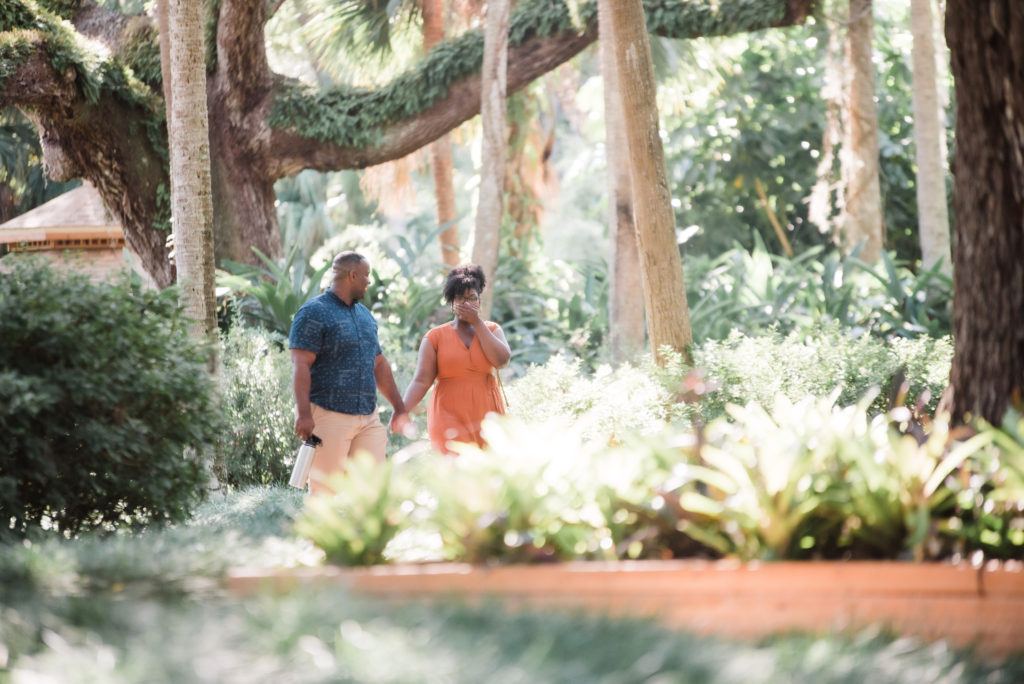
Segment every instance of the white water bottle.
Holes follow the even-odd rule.
[[[315,452],[316,447],[322,444],[322,440],[316,435],[311,435],[309,439],[303,442],[298,452],[289,482],[290,486],[300,489],[305,489],[307,484]]]

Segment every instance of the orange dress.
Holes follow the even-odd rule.
[[[437,372],[433,395],[428,405],[427,419],[429,436],[434,448],[445,453],[454,453],[446,446],[450,440],[485,445],[480,434],[480,424],[488,412],[506,413],[494,373],[494,368],[487,359],[476,334],[468,350],[450,322],[430,330],[426,336],[436,353]],[[486,322],[487,327],[492,331],[498,327],[494,322]]]

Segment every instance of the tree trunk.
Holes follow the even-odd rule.
[[[539,98],[531,92],[523,90],[510,96],[506,101],[508,142],[504,175],[504,202],[503,219],[511,229],[510,255],[528,261],[531,245],[539,243],[539,236],[544,210],[544,196],[552,185],[551,179],[554,172],[549,158],[554,144],[555,129],[553,125],[546,132],[541,121]]]
[[[172,106],[169,116],[168,136],[171,162],[174,249],[178,283],[185,312],[192,321],[191,332],[194,337],[213,342],[217,331],[214,288],[213,207],[210,174],[210,150],[208,130],[203,5],[202,0],[168,0],[168,12]],[[216,372],[215,346],[211,345],[211,371]]]
[[[849,0],[849,17],[846,45],[846,60],[848,81],[844,147],[841,154],[841,162],[845,191],[845,215],[842,221],[844,244],[848,252],[863,241],[860,258],[870,264],[879,260],[884,243],[884,235],[879,176],[879,154],[877,110],[874,100],[874,87],[875,68],[872,62],[872,0]]]
[[[604,92],[609,229],[610,242],[609,279],[609,337],[610,355],[613,362],[623,362],[644,348],[644,315],[643,298],[636,296],[644,291],[634,218],[628,147],[624,122],[623,104],[618,82],[610,15],[612,0],[599,0],[599,53]]]
[[[933,0],[911,0],[911,27],[913,39],[913,107],[917,171],[916,190],[919,218],[919,234],[923,266],[928,269],[941,260],[943,274],[952,275],[949,228],[945,177],[946,167],[946,146],[944,118],[939,96],[939,84],[937,76],[932,5]]]
[[[841,192],[835,192],[834,171],[837,147],[842,143],[842,124],[841,117],[844,87],[842,58],[843,44],[839,22],[834,19],[825,18],[828,36],[824,60],[824,80],[821,94],[826,106],[821,156],[816,167],[816,181],[808,199],[808,220],[817,226],[821,234],[830,235],[834,244],[842,245],[841,230],[834,217],[833,200],[839,217],[845,216],[845,198]],[[822,0],[821,11],[827,15],[837,0]]]
[[[494,289],[494,276],[497,265],[503,207],[502,200],[507,133],[506,127],[507,61],[510,0],[494,0],[488,4],[483,63],[481,79],[482,163],[472,261],[481,266],[489,285],[482,295],[480,315],[485,318],[490,315]]]
[[[450,266],[457,266],[460,262],[460,248],[453,176],[453,159],[450,139],[447,133],[430,144],[428,152],[434,185],[437,213],[438,226],[449,224],[439,235],[442,262]],[[443,39],[444,19],[444,0],[419,0],[423,22],[423,45],[425,53],[429,53],[432,48]]]
[[[1020,400],[1024,384],[1024,172],[1024,5],[1018,0],[947,0],[945,29],[955,83],[956,116],[954,172],[954,197],[955,227],[953,253],[956,281],[953,307],[955,347],[951,373],[952,413],[956,421],[978,416],[998,425],[1011,401]]]
[[[618,0],[612,4],[610,15],[617,75],[628,142],[630,170],[649,340],[656,362],[665,363],[662,348],[666,346],[681,354],[690,362],[688,347],[692,341],[692,337],[680,255],[676,237],[667,170],[660,134],[653,66],[642,0]]]

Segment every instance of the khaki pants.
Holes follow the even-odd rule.
[[[361,450],[366,451],[379,460],[384,460],[386,454],[387,434],[385,427],[380,421],[377,410],[368,415],[353,415],[334,412],[312,404],[312,416],[315,424],[314,433],[323,440],[323,444],[317,448],[310,472],[310,494],[334,493],[326,484],[330,476],[345,469],[345,461]]]

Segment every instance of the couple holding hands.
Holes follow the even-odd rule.
[[[332,284],[325,292],[304,304],[294,316],[289,338],[296,409],[295,432],[305,441],[315,432],[323,443],[316,450],[310,474],[310,494],[329,491],[325,481],[332,473],[343,470],[345,459],[362,448],[382,460],[385,456],[387,432],[379,419],[376,402],[378,389],[395,409],[389,425],[391,431],[411,435],[415,432],[408,413],[416,408],[432,385],[436,385],[427,410],[428,433],[434,449],[451,454],[450,442],[482,443],[480,424],[487,412],[506,412],[494,370],[508,365],[511,350],[499,325],[479,317],[480,297],[486,282],[480,266],[458,266],[449,271],[443,290],[444,299],[450,306],[454,319],[430,330],[422,339],[414,378],[402,397],[379,344],[376,320],[360,302],[370,283],[370,265],[366,258],[349,250],[334,258]]]

